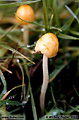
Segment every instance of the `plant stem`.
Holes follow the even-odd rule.
[[[57,0],[53,0],[53,8],[55,19],[57,26],[60,27],[60,23],[59,18],[57,6]]]
[[[48,29],[48,19],[47,12],[46,1],[44,0],[42,0],[43,4],[43,11],[44,17],[45,27],[46,33]]]
[[[51,93],[54,104],[56,109],[57,109],[57,105],[54,95],[52,87],[51,88]]]
[[[44,114],[44,110],[45,96],[48,84],[48,59],[44,54],[43,56],[43,82],[41,90],[40,99],[40,104],[41,112],[41,116],[45,115]]]
[[[28,25],[25,25],[23,26],[24,30],[23,35],[24,41],[24,45],[28,46],[26,45],[28,45],[29,34]]]
[[[30,78],[29,74],[28,67],[25,63],[27,62],[25,61],[24,60],[25,67],[24,65],[27,75],[29,82],[28,80],[29,84],[28,82],[29,86],[29,90],[31,97],[31,101],[33,114],[34,120],[38,120],[37,115],[35,104],[33,95],[31,85]]]

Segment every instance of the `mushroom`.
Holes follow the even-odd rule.
[[[25,21],[33,22],[34,21],[34,12],[33,10],[32,7],[30,7],[29,5],[23,5],[18,8],[16,12],[15,18],[16,17],[16,19],[18,22],[21,22],[21,25],[23,25],[23,28],[24,28],[23,38],[24,37],[24,45],[27,45],[28,44],[29,32],[28,28],[29,28],[29,23],[28,22],[25,22]],[[25,21],[22,21],[21,19],[25,20]],[[21,17],[19,18],[19,17]],[[20,18],[21,18],[21,19]],[[21,21],[22,21],[22,22]]]
[[[56,55],[58,51],[59,44],[58,39],[59,38],[55,37],[57,36],[52,33],[47,33],[41,37],[37,42],[35,47],[35,51],[37,52],[41,52],[43,55],[43,82],[41,90],[40,99],[40,105],[41,111],[41,115],[42,117],[44,113],[44,109],[45,107],[44,108],[45,100],[45,96],[48,84],[48,58],[52,58],[52,57],[56,56]]]

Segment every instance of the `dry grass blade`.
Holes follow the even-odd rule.
[[[12,74],[12,71],[11,71],[4,67],[5,66],[0,65],[1,68],[11,74]]]
[[[13,90],[20,87],[25,86],[25,84],[23,85],[16,86],[10,90],[3,96],[1,100],[5,100],[6,98],[12,90]]]
[[[16,50],[8,46],[1,43],[0,42],[0,46],[5,48],[13,52],[18,54],[30,62],[34,64],[36,64],[32,61],[27,57],[22,54]]]

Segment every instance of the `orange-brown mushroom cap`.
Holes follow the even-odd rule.
[[[20,19],[26,20],[27,21],[33,22],[34,21],[34,11],[33,11],[32,7],[29,6],[29,5],[23,5],[18,8],[16,12],[16,15],[15,15],[16,19],[18,22],[21,22],[22,25],[25,25],[30,23],[25,22]],[[21,19],[18,18],[18,15]],[[22,21],[22,22],[21,21]]]
[[[47,33],[44,35],[37,41],[36,46],[35,48],[36,52],[40,52],[39,51],[43,54],[47,56],[49,58],[56,56],[56,55],[58,51],[59,45],[58,38],[56,37],[57,36],[52,33]]]

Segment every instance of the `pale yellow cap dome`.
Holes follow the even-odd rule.
[[[49,58],[56,56],[56,55],[58,51],[59,45],[58,38],[56,37],[57,36],[52,33],[47,33],[41,37],[37,42],[36,44],[35,51],[37,52],[41,51],[40,52],[45,55]]]

